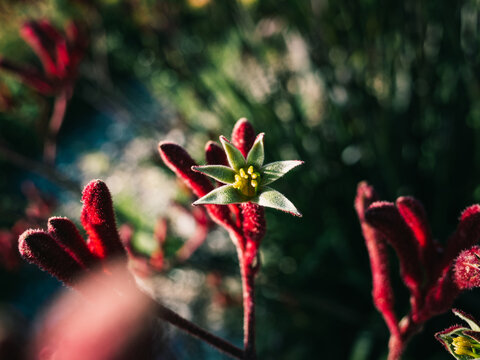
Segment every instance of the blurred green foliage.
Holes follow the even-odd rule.
[[[229,133],[236,119],[247,116],[258,130],[266,133],[266,160],[303,159],[307,164],[277,185],[305,216],[300,220],[275,211],[267,211],[269,232],[262,245],[262,270],[258,279],[258,333],[259,359],[382,359],[386,356],[388,336],[386,327],[371,303],[371,283],[368,258],[352,204],[358,181],[366,180],[373,184],[386,201],[401,195],[414,195],[424,203],[436,237],[444,242],[453,231],[462,208],[480,200],[480,108],[479,1],[440,2],[358,0],[266,0],[220,1],[216,0],[38,1],[4,1],[0,3],[0,54],[15,61],[40,65],[18,34],[18,26],[27,19],[45,17],[61,27],[70,17],[85,22],[91,40],[60,137],[58,167],[79,184],[88,181],[75,165],[83,154],[99,149],[109,157],[108,171],[91,174],[99,177],[131,160],[130,171],[147,167],[171,175],[160,163],[153,145],[144,163],[121,157],[123,147],[135,137],[155,142],[168,135],[180,138],[200,162],[205,141]],[[0,114],[0,139],[20,153],[41,163],[42,140],[53,100],[39,96],[2,71],[0,80],[14,100],[14,108]],[[0,225],[10,227],[23,211],[18,182],[32,174],[4,160],[0,164]],[[405,359],[446,359],[450,357],[435,340],[432,334],[452,323],[452,315],[443,315],[429,323],[407,348]],[[146,234],[153,232],[153,219],[131,193],[117,201],[119,222],[129,222]],[[206,272],[214,268],[226,274],[236,275],[235,255],[217,256],[202,248],[188,264]],[[479,294],[475,291],[463,295],[456,306],[480,317]],[[241,309],[230,309],[236,316],[226,316],[226,332],[236,340],[241,337]],[[399,314],[407,307],[406,293],[399,279],[394,279]],[[218,358],[217,354],[203,348],[204,358]],[[145,189],[151,197],[161,192],[163,188]],[[55,190],[61,198],[66,192],[60,185]],[[113,132],[110,123],[117,124],[120,133]]]

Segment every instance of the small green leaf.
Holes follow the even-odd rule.
[[[257,196],[249,200],[262,206],[269,207],[290,213],[290,214],[301,217],[302,216],[295,207],[284,195],[279,192],[268,187],[264,187]]]
[[[264,145],[263,141],[264,133],[260,133],[256,138],[254,143],[252,147],[248,153],[246,161],[247,165],[253,165],[256,169],[260,169],[262,167],[264,160]]]
[[[295,160],[291,160],[289,161],[279,161],[270,163],[263,166],[260,171],[262,178],[261,186],[267,185],[277,180],[282,177],[291,170],[296,167],[303,164],[303,161]]]
[[[192,166],[192,170],[202,173],[208,176],[213,178],[218,181],[227,184],[231,184],[235,182],[235,171],[228,167],[221,165],[207,165],[205,166]]]
[[[227,159],[231,167],[237,172],[240,168],[245,167],[246,164],[245,159],[241,152],[223,136],[220,136],[220,140],[227,156]]]
[[[248,201],[245,196],[241,194],[238,190],[233,187],[233,185],[225,185],[210,192],[204,196],[193,203],[193,205],[212,204],[226,205],[227,204],[239,203]]]

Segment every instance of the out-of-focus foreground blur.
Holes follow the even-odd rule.
[[[136,269],[145,287],[181,314],[237,344],[242,342],[241,286],[234,246],[225,232],[191,213],[192,196],[160,161],[157,142],[168,139],[182,145],[203,165],[205,142],[229,134],[236,120],[246,116],[259,132],[265,132],[266,161],[301,159],[306,164],[279,181],[277,186],[305,216],[300,219],[267,208],[268,233],[261,245],[261,269],[257,281],[257,343],[259,359],[385,359],[389,332],[371,301],[371,277],[367,253],[353,205],[357,182],[365,179],[375,186],[382,198],[391,201],[401,195],[413,195],[424,203],[435,238],[443,242],[453,232],[462,209],[480,200],[480,5],[475,1],[444,2],[356,0],[0,0],[0,62],[49,78],[46,84],[22,78],[21,73],[0,67],[0,341],[11,349],[32,342],[43,312],[62,286],[58,281],[18,257],[15,239],[27,228],[45,228],[47,218],[54,215],[79,220],[81,189],[90,179],[102,178],[111,190],[118,224],[140,259]],[[73,72],[75,53],[57,55],[65,62],[68,58],[71,73],[45,72],[45,61],[35,55],[23,24],[30,21],[49,21],[65,38],[78,40],[80,56]],[[157,339],[166,359],[228,359],[215,350],[165,325]],[[449,359],[449,355],[432,335],[455,322],[451,313],[433,318],[408,346],[404,359]],[[455,305],[480,318],[480,293],[476,290],[462,295]],[[399,277],[393,277],[399,315],[408,309],[408,297]],[[181,258],[175,255],[185,242],[201,242],[208,229],[208,237],[193,254],[184,248]],[[58,124],[52,115],[66,104],[65,113]],[[398,263],[391,262],[392,274],[398,274]],[[8,349],[10,359],[23,354]]]

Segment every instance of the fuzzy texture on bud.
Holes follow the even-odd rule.
[[[122,262],[126,260],[126,254],[121,242],[117,231],[111,198],[107,187],[101,180],[93,180],[84,189],[82,216],[82,223],[89,236],[89,241],[85,242],[74,224],[67,218],[55,217],[48,219],[48,232],[41,230],[27,230],[19,238],[19,253],[27,260],[56,277],[67,285],[74,286],[75,280],[82,272],[91,270],[100,263],[105,266],[105,261],[115,258]]]
[[[460,289],[471,289],[476,287],[480,287],[480,246],[475,246],[471,248],[460,253],[458,257],[455,261],[455,266],[454,270],[455,274],[455,282]]]
[[[460,252],[473,246],[480,239],[480,205],[474,205],[466,209],[462,214],[456,231],[444,248],[433,240],[424,209],[419,201],[411,197],[399,197],[395,203],[383,202],[370,202],[364,200],[373,201],[374,190],[367,183],[359,183],[355,204],[366,242],[371,264],[374,288],[374,303],[384,317],[391,334],[389,346],[390,351],[388,359],[393,360],[399,359],[409,339],[422,328],[423,324],[432,317],[450,309],[461,290],[480,286],[480,282],[477,269],[479,248],[464,251],[459,257]],[[393,247],[399,260],[401,277],[409,290],[411,308],[409,313],[395,326],[396,317],[394,311],[393,296],[388,271],[388,261],[383,241],[385,241]]]
[[[445,256],[443,263],[444,266],[447,265],[457,257],[460,251],[470,248],[480,240],[480,205],[476,204],[465,209],[462,213],[456,231],[450,239],[447,244]]]
[[[43,69],[43,74],[37,69],[26,66],[18,65],[8,60],[0,58],[0,67],[17,75],[21,81],[43,94],[50,95],[54,95],[66,90],[70,98],[77,74],[78,66],[85,52],[88,42],[86,37],[77,24],[70,22],[65,28],[65,35],[62,34],[46,20],[29,21],[22,25],[20,33],[26,43],[30,46],[41,62]]]
[[[36,265],[43,270],[48,272],[66,284],[70,286],[74,285],[75,279],[85,268],[49,234],[43,231],[37,230],[28,230],[20,236],[19,243],[19,250],[21,255],[28,261]]]
[[[257,243],[259,243],[265,235],[266,231],[266,222],[264,212],[264,208],[256,204],[250,203],[241,204],[242,216],[244,220],[242,224],[242,229],[245,236],[249,239]]]
[[[234,146],[238,148],[244,157],[246,158],[248,153],[252,146],[255,140],[255,132],[250,122],[246,118],[242,118],[237,121],[232,132],[232,142]]]
[[[81,221],[83,226],[89,235],[88,244],[90,251],[100,258],[120,256],[124,256],[125,252],[120,240],[116,227],[116,223],[114,214],[112,201],[110,193],[105,183],[99,180],[93,180],[84,189],[82,198],[83,206],[81,216]]]
[[[418,301],[420,296],[420,288],[422,280],[421,268],[418,267],[419,262],[417,248],[411,231],[404,221],[400,213],[393,203],[383,202],[374,202],[365,213],[365,220],[378,231],[383,234],[385,238],[395,250],[398,256],[400,264],[400,270],[402,278],[414,297],[414,301]]]
[[[383,237],[372,227],[365,221],[365,213],[369,206],[379,199],[373,187],[364,182],[358,184],[354,206],[358,216],[369,255],[372,278],[372,295],[375,306],[382,315],[391,333],[398,335],[399,331],[398,326],[398,320],[395,314],[394,307],[394,296],[390,281],[389,264],[387,253],[387,245]]]
[[[67,218],[57,217],[53,217],[48,220],[47,228],[49,235],[53,237],[58,243],[62,244],[66,251],[80,263],[86,267],[94,266],[99,260],[90,250],[74,224]]]
[[[193,171],[192,167],[197,165],[187,152],[180,146],[176,144],[168,142],[163,142],[159,144],[159,152],[163,161],[193,192],[196,196],[201,197],[205,195],[214,189],[213,185],[207,177],[200,173]],[[228,207],[219,205],[207,205],[206,207],[213,220],[221,225],[231,228],[233,224],[233,221],[229,212]]]
[[[212,141],[208,141],[205,148],[205,156],[207,164],[212,165],[221,165],[228,166],[228,162],[227,157],[222,147],[220,146],[216,143]]]
[[[426,214],[422,204],[416,199],[412,197],[406,196],[404,197],[399,197],[396,201],[396,206],[408,227],[411,229],[413,236],[417,243],[418,253],[418,257],[428,272],[428,281],[432,277],[433,265],[436,261],[437,256]]]

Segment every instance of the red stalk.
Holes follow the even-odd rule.
[[[59,131],[63,122],[65,116],[68,103],[69,95],[70,90],[64,89],[55,97],[54,107],[52,115],[50,119],[46,141],[44,147],[44,155],[45,161],[52,164],[55,160],[56,154],[56,138]]]

